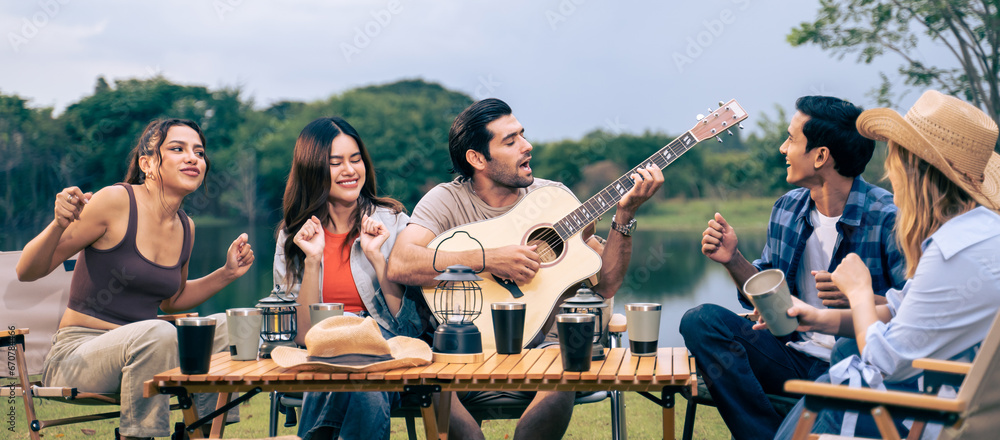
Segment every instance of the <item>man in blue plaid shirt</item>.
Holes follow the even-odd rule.
[[[830,274],[849,253],[857,253],[870,269],[875,292],[884,300],[885,290],[904,285],[905,261],[896,246],[893,232],[896,210],[891,193],[868,183],[860,177],[873,153],[875,144],[858,133],[855,122],[863,109],[833,97],[807,96],[796,101],[796,112],[788,126],[788,137],[779,150],[786,158],[788,183],[801,187],[787,193],[776,202],[771,213],[766,242],[760,258],[750,264],[738,250],[736,233],[721,214],[716,214],[703,234],[702,253],[726,268],[738,287],[738,298],[745,308],[752,308],[741,289],[746,280],[759,271],[774,268],[784,271],[791,294],[816,307],[848,307],[847,298],[831,283]],[[765,394],[783,394],[783,383],[789,379],[814,379],[829,370],[833,336],[794,331],[790,336],[777,338],[767,330],[752,331],[753,323],[720,306],[705,303],[688,311],[681,321],[680,330],[686,345],[696,360],[698,370],[730,431],[736,439],[772,439],[783,418],[771,404]]]

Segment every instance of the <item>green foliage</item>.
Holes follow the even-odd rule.
[[[982,108],[996,121],[1000,122],[1000,21],[1000,4],[996,1],[950,0],[945,1],[905,0],[821,0],[816,21],[803,23],[792,29],[787,38],[792,45],[815,44],[841,57],[856,52],[858,62],[869,63],[888,52],[900,56],[904,62],[897,71],[907,85],[922,89],[935,88],[969,101]],[[957,62],[958,67],[936,66],[920,60],[917,45],[923,39],[928,39],[947,48]],[[882,106],[894,101],[890,80],[882,73],[882,85],[871,93]]]
[[[185,201],[185,211],[198,217],[228,219],[253,226],[257,222],[277,224],[296,138],[303,127],[316,118],[336,115],[344,117],[359,131],[375,163],[380,194],[397,198],[411,211],[421,196],[434,185],[453,179],[447,145],[448,129],[458,113],[473,102],[469,96],[417,79],[354,89],[316,102],[281,101],[260,109],[237,88],[211,89],[175,84],[161,77],[108,81],[98,78],[93,92],[54,118],[51,109],[32,109],[24,98],[0,94],[0,152],[7,158],[0,168],[0,216],[5,224],[20,232],[0,243],[5,249],[19,248],[51,219],[53,195],[71,184],[90,192],[124,179],[128,157],[144,127],[154,118],[177,117],[195,120],[203,129],[212,166],[205,185]],[[780,107],[776,119],[763,114],[759,132],[744,138],[732,136],[722,145],[710,140],[693,148],[664,171],[666,182],[658,197],[687,199],[778,195],[788,189],[784,181],[784,161],[778,151],[788,121]],[[628,134],[596,130],[579,139],[535,144],[532,165],[536,176],[564,182],[584,201],[674,139],[663,133]],[[642,209],[651,213],[651,203]]]

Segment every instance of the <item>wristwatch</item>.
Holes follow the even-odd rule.
[[[611,228],[616,231],[627,237],[632,235],[630,234],[635,231],[637,223],[637,219],[633,218],[625,224],[620,224],[615,221],[615,216],[612,216]]]

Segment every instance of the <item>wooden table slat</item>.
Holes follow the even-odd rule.
[[[672,376],[672,372],[674,367],[673,356],[673,348],[659,348],[657,351],[657,360],[654,372],[654,379],[658,381],[670,380]]]
[[[213,355],[210,364],[210,370],[208,371],[206,380],[212,381],[221,380],[225,373],[231,370],[233,362],[229,353],[227,352],[221,352]]]
[[[564,373],[563,364],[561,358],[561,353],[557,350],[552,350],[557,352],[556,358],[545,372],[544,377],[545,379],[556,380],[564,378]],[[565,374],[575,375],[579,378],[579,373],[570,372]]]
[[[459,364],[447,364],[443,369],[439,371],[437,377],[444,380],[449,380],[454,379],[457,372],[466,366],[466,364]]]
[[[402,378],[402,374],[411,367],[401,367],[392,370],[386,371],[384,376],[385,380],[399,380]]]
[[[492,372],[495,369],[506,360],[509,355],[496,354],[485,361],[472,375],[473,379],[480,380],[489,379]]]
[[[282,375],[286,375],[289,370],[275,364],[272,370],[265,373],[261,375],[261,379],[267,382],[279,380],[285,380]]]
[[[551,364],[559,358],[560,352],[555,349],[543,349],[540,357],[529,369],[526,376],[529,379],[535,380],[544,378],[545,373]]]
[[[457,372],[455,374],[455,379],[461,380],[465,380],[472,379],[473,373],[479,369],[485,362],[489,362],[498,355],[495,352],[493,353],[486,354],[486,357],[483,363],[472,363],[468,364]]]
[[[580,378],[582,380],[597,380],[599,372],[603,367],[604,363],[607,359],[607,351],[605,354],[605,359],[599,360],[591,360],[591,367],[589,371],[581,373]]]
[[[654,369],[656,358],[652,356],[643,356],[639,361],[638,369],[636,371],[636,378],[641,381],[651,381],[653,378]]]
[[[622,363],[618,373],[618,380],[625,381],[634,381],[637,370],[640,357],[632,355],[630,350],[626,349],[626,353],[623,357]]]
[[[507,378],[510,371],[521,362],[526,352],[522,350],[522,352],[518,354],[510,355],[499,365],[491,372],[489,378],[492,379],[502,380]]]
[[[446,363],[442,362],[433,363],[423,370],[420,375],[420,378],[424,378],[431,379],[436,378],[439,372],[451,364]]]
[[[617,371],[618,371],[622,361],[626,352],[626,348],[611,348],[602,368],[598,375],[598,380],[615,380]]]
[[[435,365],[433,363],[423,366],[413,367],[409,369],[403,373],[402,378],[405,380],[419,379],[423,371],[431,365]]]
[[[265,359],[257,362],[257,368],[248,372],[244,374],[243,380],[247,382],[254,382],[262,380],[262,375],[267,372],[274,369],[277,365],[273,363],[270,359]]]
[[[261,368],[261,364],[257,361],[238,361],[230,364],[235,369],[223,376],[222,380],[227,381],[240,381],[244,380],[247,374],[256,371]]]
[[[175,376],[180,375],[179,367],[158,374],[154,376],[153,381],[167,381],[172,380],[171,378]]]
[[[523,355],[517,365],[509,371],[508,376],[510,379],[519,380],[524,379],[530,369],[543,354],[544,350],[538,349],[534,349],[523,352]]]
[[[686,381],[690,376],[689,361],[688,363],[687,349],[683,347],[673,347],[673,381]]]

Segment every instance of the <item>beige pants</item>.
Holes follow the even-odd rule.
[[[112,330],[98,330],[81,327],[68,327],[58,330],[53,337],[53,346],[44,363],[43,382],[47,386],[74,387],[82,392],[105,393],[120,393],[121,405],[120,434],[124,436],[145,437],[164,437],[170,435],[169,417],[169,395],[161,395],[148,398],[143,398],[143,382],[152,379],[154,375],[179,366],[177,330],[170,322],[154,319],[128,324]],[[213,352],[228,350],[228,333],[225,313],[209,316],[216,319]],[[200,416],[215,409],[213,395],[195,395]]]

